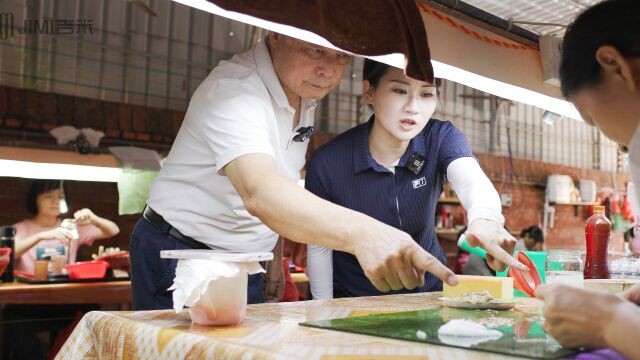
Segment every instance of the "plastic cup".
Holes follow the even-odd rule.
[[[63,270],[65,263],[65,259],[66,259],[65,255],[57,254],[59,255],[53,255],[51,259],[51,272],[54,274],[61,274]]]
[[[35,262],[34,277],[35,280],[46,280],[48,277],[48,269],[49,261],[47,260],[36,260]]]

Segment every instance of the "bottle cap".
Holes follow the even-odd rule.
[[[4,239],[11,238],[13,238],[15,235],[16,231],[14,227],[12,226],[3,226],[2,229],[0,237]]]
[[[596,214],[605,214],[605,207],[601,205],[595,205],[593,208],[593,213]]]

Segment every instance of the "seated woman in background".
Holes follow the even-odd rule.
[[[544,242],[544,236],[543,232],[541,228],[535,225],[521,230],[520,238],[516,244],[515,251],[542,251]]]
[[[73,217],[77,226],[78,238],[74,239],[75,234],[64,228],[60,227],[62,220],[60,206],[63,195],[62,181],[57,180],[34,180],[31,185],[26,198],[26,210],[34,217],[23,220],[13,225],[16,229],[15,242],[15,257],[16,261],[15,270],[33,273],[35,261],[54,254],[61,254],[65,256],[69,264],[75,262],[79,246],[84,244],[91,245],[93,241],[113,237],[119,233],[119,228],[114,222],[97,216],[90,210],[85,208],[75,212]]]
[[[111,237],[119,233],[119,227],[111,221],[97,216],[89,209],[82,209],[73,213],[78,234],[61,227],[61,202],[64,197],[62,181],[56,180],[35,180],[31,183],[26,200],[27,211],[33,216],[13,225],[16,229],[15,242],[15,270],[34,273],[35,261],[56,254],[66,255],[68,263],[74,263],[79,246],[84,244],[89,245],[94,241]],[[74,318],[85,312],[98,309],[96,305],[84,304],[29,305],[19,304],[6,304],[2,309],[2,318],[4,323],[2,359],[45,359],[59,331],[69,326]],[[49,333],[49,342],[42,343],[38,334],[44,332]]]
[[[449,122],[431,119],[437,103],[436,84],[410,79],[401,70],[366,58],[363,73],[364,99],[375,111],[369,121],[342,134],[315,152],[307,169],[305,187],[319,197],[365,214],[408,233],[420,246],[433,255],[433,260],[446,264],[446,256],[436,237],[434,222],[436,206],[446,175],[468,213],[469,225],[466,235],[470,242],[487,250],[489,263],[498,270],[504,270],[504,264],[518,266],[518,262],[511,257],[516,241],[503,227],[504,220],[498,194],[474,157],[464,135]],[[308,271],[313,298],[325,298],[382,295],[365,275],[356,258],[347,253],[310,245],[308,253]],[[388,284],[389,293],[405,293],[442,290],[442,282],[432,274],[416,274],[424,279],[424,284],[414,289],[401,289],[400,281]]]

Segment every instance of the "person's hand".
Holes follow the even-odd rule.
[[[90,209],[86,208],[79,210],[74,213],[74,219],[76,219],[76,224],[78,225],[82,225],[95,224],[97,217]]]
[[[357,239],[353,252],[367,277],[379,291],[386,292],[390,290],[411,289],[424,285],[424,272],[428,271],[450,285],[457,285],[457,280],[454,273],[433,256],[420,247],[407,233],[386,225],[370,227],[365,236]]]
[[[622,293],[623,298],[624,298],[640,306],[640,284],[637,284]]]
[[[304,268],[308,267],[307,266],[307,245],[305,244],[295,242],[290,240],[286,238],[283,238],[283,256],[290,258],[294,265]]]
[[[582,288],[578,288],[563,284],[548,284],[536,288],[535,293],[536,297],[544,300],[544,316],[545,320],[542,327],[545,331],[553,336],[561,345],[571,348],[579,347],[598,348],[607,346],[606,334],[618,307],[628,302],[620,296],[605,292]]]
[[[61,227],[58,227],[53,229],[41,232],[39,235],[40,240],[57,240],[62,242],[66,245],[70,243],[73,239],[73,236],[71,232]]]
[[[487,263],[491,268],[497,272],[504,271],[507,266],[513,266],[521,270],[528,271],[527,267],[515,259],[512,255],[517,241],[513,236],[506,231],[502,225],[495,221],[486,219],[474,219],[469,225],[465,234],[468,244],[474,247],[480,247],[487,251]]]

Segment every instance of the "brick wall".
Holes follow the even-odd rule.
[[[626,184],[630,179],[628,175],[611,173],[600,171],[574,168],[532,160],[514,159],[512,172],[509,171],[508,161],[507,157],[500,157],[484,154],[477,154],[483,169],[492,181],[499,193],[512,193],[512,206],[503,209],[507,228],[511,231],[518,231],[531,225],[542,225],[545,189],[544,185],[548,176],[554,174],[563,174],[571,176],[577,185],[578,179],[586,179],[595,180],[597,187],[608,187],[624,191]],[[589,215],[587,206],[562,205],[555,204],[555,227],[549,229],[545,240],[548,248],[558,248],[585,249],[584,238],[584,224]],[[622,247],[622,234],[614,233],[612,241],[612,249],[620,251]]]
[[[58,126],[67,125],[73,126],[79,129],[87,127],[102,131],[106,134],[102,141],[106,145],[111,140],[125,140],[141,142],[147,146],[155,148],[162,147],[172,143],[184,117],[184,112],[152,108],[49,93],[0,86],[0,129],[9,130],[15,132],[23,132],[20,136],[13,138],[1,135],[0,139],[7,139],[37,142],[51,144],[55,143],[53,137],[43,136],[50,130]]]

